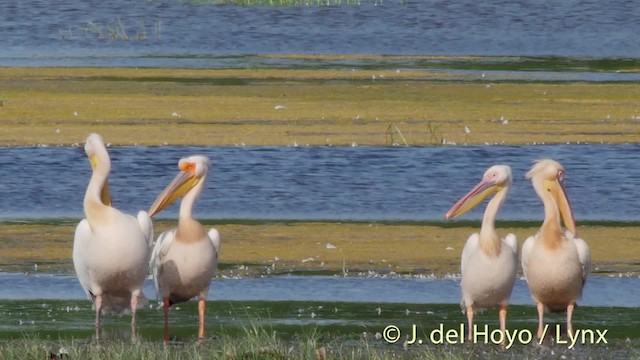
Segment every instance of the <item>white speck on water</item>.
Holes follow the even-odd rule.
[[[313,311],[310,316],[313,320],[316,316],[316,315]]]
[[[381,315],[382,311],[381,307],[377,307],[379,308],[376,308],[376,311],[378,315]]]

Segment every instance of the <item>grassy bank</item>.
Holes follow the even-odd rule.
[[[139,312],[137,343],[132,343],[128,316],[119,317],[105,316],[103,326],[103,340],[99,343],[92,339],[94,314],[87,301],[32,300],[26,301],[4,301],[0,302],[0,359],[41,359],[52,353],[66,352],[69,359],[366,359],[542,359],[551,358],[574,359],[595,358],[599,359],[638,358],[638,328],[640,312],[633,308],[601,308],[581,307],[575,312],[574,323],[577,329],[606,330],[605,338],[581,341],[570,349],[568,344],[555,344],[549,338],[540,346],[535,339],[537,316],[534,306],[509,306],[508,330],[526,334],[502,353],[499,347],[480,335],[475,342],[460,343],[460,337],[450,337],[448,341],[438,339],[439,328],[458,334],[466,319],[456,304],[398,304],[323,302],[208,302],[206,340],[200,344],[194,339],[197,328],[197,303],[192,301],[172,310],[170,316],[172,341],[167,347],[162,344],[162,309],[145,309]],[[479,315],[476,323],[482,330],[485,326],[492,331],[498,328],[497,310],[493,309]],[[387,326],[395,326],[400,332],[400,339],[384,338],[382,334]],[[564,321],[562,314],[546,316],[552,328]],[[416,343],[404,345],[415,326]],[[28,319],[22,323],[18,326],[18,319]],[[532,332],[534,339],[526,338]]]
[[[106,68],[0,68],[0,146],[11,146],[42,144],[65,145],[81,142],[89,132],[98,132],[115,145],[233,145],[237,144],[256,145],[386,145],[390,144],[427,145],[447,143],[467,144],[502,143],[511,144],[584,142],[609,143],[637,142],[640,138],[640,83],[535,82],[499,82],[468,80],[461,76],[423,71],[367,70],[292,70],[270,69],[205,70]]]
[[[479,224],[462,223],[457,225],[444,224],[304,222],[256,222],[243,223],[213,224],[222,235],[222,246],[219,269],[224,273],[238,275],[253,276],[263,273],[283,273],[299,271],[355,274],[368,271],[445,275],[449,273],[459,273],[460,255],[465,242],[471,233],[478,231]],[[3,240],[0,246],[0,263],[3,271],[31,271],[37,263],[39,271],[52,272],[72,272],[71,250],[76,221],[70,221],[48,223],[8,223],[0,224]],[[594,268],[593,272],[602,274],[621,273],[637,275],[640,271],[637,255],[640,251],[640,243],[637,236],[638,226],[621,223],[614,226],[584,225],[578,228],[580,236],[586,240],[590,246]],[[498,227],[499,234],[514,233],[521,244],[529,236],[535,233],[539,224]],[[155,234],[177,225],[174,221],[155,221]]]

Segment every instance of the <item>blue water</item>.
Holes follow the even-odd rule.
[[[87,1],[64,0],[50,1],[0,1],[0,37],[2,41],[0,65],[67,66],[252,67],[252,59],[243,55],[293,53],[312,54],[488,55],[547,56],[582,58],[640,58],[640,8],[635,1],[606,2],[594,0],[582,1],[442,0],[436,1],[362,0],[359,6],[242,7],[227,5],[196,5],[188,1],[173,0]],[[127,35],[128,40],[112,40],[123,36]],[[111,36],[122,29],[122,35]]]
[[[565,184],[578,224],[581,220],[640,220],[640,169],[637,165],[640,144],[619,145],[470,146],[418,147],[123,147],[108,148],[112,159],[112,171],[109,179],[114,206],[128,213],[147,210],[156,198],[177,174],[177,162],[182,157],[194,154],[209,155],[213,165],[203,193],[195,206],[195,217],[202,219],[379,220],[441,221],[448,209],[477,183],[486,169],[494,164],[503,163],[512,166],[514,179],[513,188],[498,218],[504,220],[543,220],[543,206],[525,175],[535,159],[550,157],[562,163],[566,169]],[[31,218],[83,217],[83,197],[91,175],[90,166],[82,147],[21,147],[17,148],[0,148],[0,194],[0,219]],[[461,218],[480,221],[485,206],[479,206]],[[179,206],[177,201],[157,217],[176,218]]]
[[[208,300],[251,301],[330,301],[359,302],[439,304],[447,303],[458,304],[461,299],[459,278],[378,278],[319,276],[275,276],[262,278],[222,279],[214,279],[208,295]],[[0,299],[86,299],[85,294],[74,275],[64,275],[8,273],[0,272]],[[640,307],[640,299],[637,295],[637,290],[640,285],[640,278],[593,276],[587,281],[580,304],[586,306],[605,306]],[[518,279],[512,294],[511,303],[521,305],[533,304],[527,285],[523,279]],[[148,298],[156,299],[152,281],[148,280],[143,291]]]

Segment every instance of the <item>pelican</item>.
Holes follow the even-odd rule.
[[[186,301],[198,295],[199,325],[198,338],[204,340],[204,321],[206,298],[211,281],[217,266],[217,260],[220,249],[220,237],[218,231],[213,228],[206,232],[204,228],[192,215],[192,209],[197,198],[201,194],[210,165],[209,158],[202,156],[191,156],[180,160],[178,165],[180,172],[165,190],[158,197],[149,210],[149,215],[153,216],[184,195],[180,208],[178,227],[164,232],[159,236],[152,252],[151,265],[157,296],[162,299],[164,312],[164,334],[163,339],[165,343],[169,341],[168,324],[168,310],[174,304]]]
[[[507,308],[515,281],[517,268],[518,244],[516,238],[513,234],[508,234],[504,239],[500,239],[495,228],[495,218],[500,208],[506,199],[512,183],[511,167],[504,165],[494,165],[485,172],[481,181],[466,195],[459,200],[449,211],[445,216],[445,220],[452,219],[465,213],[479,204],[483,200],[491,195],[495,194],[488,203],[484,214],[480,232],[472,234],[468,239],[463,249],[461,261],[461,286],[463,299],[461,303],[462,310],[466,311],[468,323],[468,339],[472,340],[474,312],[478,309],[490,308],[498,304],[500,328],[504,335],[506,328],[506,320]]]
[[[537,161],[527,174],[527,178],[531,179],[534,189],[543,202],[545,219],[538,233],[530,237],[524,242],[522,250],[522,267],[533,299],[536,303],[539,319],[537,338],[542,338],[544,331],[544,314],[545,308],[552,311],[567,311],[567,332],[571,336],[573,331],[571,321],[573,311],[577,301],[581,298],[582,292],[590,267],[590,253],[589,248],[585,241],[576,237],[576,226],[570,203],[565,191],[563,183],[565,169],[558,162],[548,159]],[[566,228],[566,232],[561,229],[561,218]]]
[[[148,267],[149,249],[153,236],[153,226],[149,215],[143,211],[138,212],[137,218],[115,209],[111,204],[108,182],[108,176],[110,172],[110,159],[101,136],[95,133],[88,136],[84,149],[90,161],[93,171],[84,199],[84,208],[85,218],[77,226],[74,239],[73,254],[74,267],[78,278],[87,296],[94,304],[96,315],[95,325],[96,329],[96,339],[100,339],[100,325],[102,311],[122,313],[130,308],[132,316],[131,324],[132,335],[135,339],[136,317],[136,310],[140,302],[145,300],[142,290]]]

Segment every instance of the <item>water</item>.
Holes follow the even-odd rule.
[[[401,303],[406,304],[459,304],[461,299],[459,277],[439,278],[380,278],[324,276],[297,276],[288,275],[256,278],[222,278],[214,279],[207,300],[218,301],[258,301],[265,302],[288,301],[312,301],[329,302],[338,300],[344,302],[371,302],[383,304]],[[65,275],[9,273],[0,272],[0,299],[16,300],[31,299],[79,300],[87,298],[75,276]],[[588,279],[583,292],[583,297],[579,304],[584,306],[613,307],[640,307],[640,301],[636,290],[640,285],[640,278],[628,277],[613,277],[593,276]],[[511,305],[533,305],[526,282],[522,279],[518,279],[512,292]],[[147,297],[155,299],[152,280],[147,280],[144,290]]]
[[[186,155],[203,154],[209,156],[213,164],[205,189],[195,207],[195,217],[202,219],[368,220],[441,221],[449,208],[478,182],[486,169],[497,162],[512,165],[514,180],[513,190],[497,219],[504,220],[543,220],[543,206],[525,175],[534,160],[549,157],[560,161],[566,168],[565,185],[577,220],[637,221],[640,213],[640,169],[637,165],[640,144],[620,145],[478,146],[442,147],[271,147],[118,147],[109,149],[112,160],[112,172],[109,179],[114,206],[130,214],[148,208],[177,173],[177,161]],[[0,219],[81,218],[84,193],[91,175],[90,166],[82,147],[20,147],[16,148],[0,148],[0,176],[3,180],[0,201]],[[157,217],[176,218],[179,206],[177,201]],[[480,205],[461,219],[480,220],[485,207]]]
[[[613,6],[603,1],[513,1],[497,0],[480,2],[472,0],[408,1],[362,1],[360,6],[246,7],[226,5],[200,5],[178,0],[150,1],[138,0],[109,2],[93,0],[80,2],[70,0],[39,1],[9,1],[0,3],[0,36],[3,40],[0,66],[131,66],[190,67],[246,67],[272,65],[279,62],[262,58],[257,65],[250,54],[343,54],[414,55],[472,55],[628,59],[640,58],[640,22],[640,7],[633,1],[618,2]],[[637,68],[637,60],[632,60],[632,67]],[[305,60],[297,60],[296,65],[304,64]],[[438,67],[436,60],[428,66]],[[129,40],[119,40],[126,35]]]

